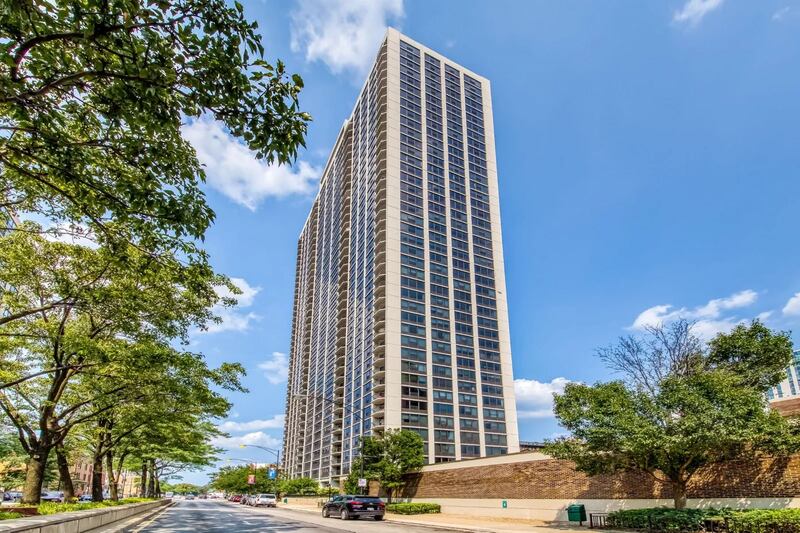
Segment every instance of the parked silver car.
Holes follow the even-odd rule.
[[[253,498],[253,502],[251,505],[258,507],[260,506],[271,507],[277,507],[277,498],[275,494],[258,494]]]

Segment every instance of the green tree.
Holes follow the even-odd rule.
[[[363,457],[359,457],[354,462],[347,480],[346,486],[350,492],[353,479],[357,482],[362,460],[366,478],[377,480],[386,491],[390,503],[394,493],[403,487],[405,475],[420,468],[424,465],[424,443],[420,435],[413,431],[402,430],[388,430],[377,436],[364,437],[363,448]]]
[[[129,389],[136,391],[136,401],[132,403],[103,397],[94,409],[102,412],[88,430],[94,465],[93,499],[102,499],[102,475],[108,476],[111,500],[118,499],[117,486],[123,466],[130,463],[136,458],[151,461],[154,491],[162,480],[183,470],[208,466],[215,458],[217,451],[206,442],[211,438],[220,434],[211,421],[225,416],[231,405],[216,389],[244,391],[238,380],[239,370],[222,367],[218,369],[209,368],[198,354],[180,351],[170,346],[146,344],[132,348],[132,358],[146,360],[149,364],[139,372],[111,377],[117,385],[125,380],[130,382]],[[109,377],[93,375],[86,380],[96,385]],[[111,403],[106,410],[106,401]]]
[[[160,258],[157,262],[132,245],[114,252],[106,247],[95,248],[50,241],[33,231],[0,235],[0,285],[15,288],[0,295],[3,306],[11,313],[32,306],[37,299],[59,298],[61,294],[75,294],[71,287],[82,284],[79,294],[65,301],[64,305],[40,311],[4,325],[0,337],[0,362],[6,382],[0,391],[0,408],[17,429],[22,444],[30,458],[24,500],[32,503],[38,501],[43,469],[49,455],[76,425],[96,419],[114,407],[140,401],[144,394],[140,377],[154,375],[152,369],[168,370],[182,361],[203,362],[198,354],[188,354],[188,359],[180,359],[168,346],[175,339],[186,341],[190,328],[203,326],[215,318],[210,309],[220,300],[214,288],[226,282],[204,265],[179,266],[177,259]],[[240,365],[223,365],[218,371],[220,378],[226,378],[241,371]],[[124,267],[117,259],[121,254],[126,256]]]
[[[162,483],[162,487],[161,487],[164,492],[173,492],[177,494],[200,494],[206,492],[206,487],[183,482],[174,484]]]
[[[547,452],[555,457],[574,461],[577,469],[592,475],[625,471],[642,472],[672,488],[675,508],[685,508],[687,496],[687,485],[697,471],[704,467],[729,460],[753,457],[759,453],[788,454],[800,448],[797,423],[768,408],[765,390],[781,381],[792,355],[791,343],[786,333],[774,333],[757,321],[748,326],[740,325],[728,334],[720,334],[706,346],[691,334],[691,324],[686,322],[651,329],[648,337],[641,339],[623,338],[617,346],[601,350],[601,356],[614,368],[623,372],[624,380],[589,385],[574,383],[567,385],[563,394],[555,394],[555,413],[560,423],[571,432],[571,436],[547,443]]]
[[[180,250],[190,261],[205,262],[205,256],[196,246],[214,217],[199,187],[205,175],[191,146],[181,137],[182,120],[207,114],[220,121],[260,157],[283,163],[291,161],[304,141],[309,116],[299,109],[298,96],[303,84],[298,74],[289,76],[280,60],[273,65],[264,60],[264,47],[255,23],[247,20],[241,5],[220,0],[57,0],[46,2],[9,1],[0,12],[0,195],[0,214],[6,230],[14,230],[15,213],[35,213],[62,227],[65,232],[76,232],[106,244],[134,243],[156,256]]]
[[[208,485],[214,489],[234,494],[270,493],[279,494],[281,481],[269,479],[268,473],[268,469],[265,467],[254,468],[253,465],[243,465],[241,466],[226,466],[221,468],[211,476],[211,481]],[[248,484],[248,478],[251,474],[255,476],[255,484]]]
[[[358,483],[360,477],[361,467],[361,458],[357,458],[352,461],[350,471],[344,482],[344,489],[346,494],[357,494],[362,490]]]
[[[281,494],[296,495],[316,495],[318,492],[320,487],[318,482],[312,478],[304,477],[299,478],[282,480],[279,485],[280,491]]]

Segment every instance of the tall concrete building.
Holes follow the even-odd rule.
[[[359,438],[399,427],[417,432],[425,442],[428,463],[518,452],[519,445],[512,370],[490,88],[490,82],[390,28],[349,118],[345,121],[321,179],[320,190],[299,238],[285,433],[283,469],[292,477],[308,476],[336,486],[359,453]]]

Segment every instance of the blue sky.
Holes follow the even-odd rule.
[[[293,167],[265,167],[214,123],[205,119],[184,128],[208,169],[207,196],[218,217],[205,243],[216,268],[232,277],[245,289],[239,308],[225,313],[223,325],[216,331],[194,336],[195,345],[214,363],[236,359],[247,366],[249,394],[233,395],[234,412],[222,426],[232,437],[218,441],[229,457],[267,461],[271,456],[257,449],[238,449],[240,443],[280,445],[290,333],[296,240],[316,192],[317,178],[343,121],[348,115],[387,24],[492,80],[513,357],[522,439],[538,441],[560,432],[549,407],[551,394],[569,380],[591,382],[613,378],[594,355],[594,350],[646,324],[684,316],[698,321],[700,333],[709,336],[757,315],[777,329],[800,329],[800,144],[800,0],[779,0],[548,1],[254,0],[244,3],[247,16],[258,21],[270,58],[280,58],[307,83],[300,102],[313,116],[305,150]],[[188,481],[205,482],[204,473],[185,475]]]

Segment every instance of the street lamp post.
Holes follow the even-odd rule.
[[[257,448],[273,453],[276,457],[276,469],[280,467],[280,449],[274,449],[258,445],[250,444],[240,444],[239,447],[242,448],[250,447]]]

